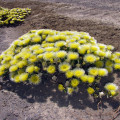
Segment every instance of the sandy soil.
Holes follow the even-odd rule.
[[[105,23],[110,25],[114,25],[120,28],[120,5],[119,7],[120,1],[118,0],[46,0],[44,1],[49,1],[62,3],[66,3],[69,5],[67,6],[59,7],[57,10],[58,13],[69,17],[72,18],[79,20],[80,19],[84,19],[82,20],[88,19],[94,21],[92,20],[99,22]],[[45,0],[41,0],[39,1],[43,1]]]
[[[88,0],[82,1],[75,0],[73,3],[73,0],[57,1],[59,0],[46,0],[54,3],[45,2],[40,2],[44,0],[39,0],[39,2],[35,0],[28,1],[20,0],[19,1],[13,0],[1,0],[0,3],[1,6],[10,8],[17,7],[30,7],[32,10],[32,14],[26,18],[25,22],[20,25],[14,26],[7,26],[0,28],[0,53],[6,49],[7,49],[11,42],[27,32],[32,29],[40,29],[46,28],[60,30],[73,30],[89,32],[91,36],[94,36],[99,42],[107,44],[111,44],[115,46],[115,50],[120,51],[120,26],[119,22],[120,18],[118,13],[120,12],[120,8],[118,6],[119,0],[105,0],[105,4],[101,3],[102,0],[95,2],[95,0]],[[98,102],[101,100],[94,100],[87,95],[85,91],[81,87],[81,92],[68,97],[67,95],[58,91],[55,85],[50,82],[36,86],[20,84],[16,84],[11,82],[6,77],[4,80],[0,78],[0,83],[1,87],[0,94],[0,120],[119,120],[120,116],[114,111],[120,106],[120,95],[113,99],[112,98],[108,99],[106,98],[102,99],[102,103],[100,105],[100,109],[97,108]],[[116,73],[118,74],[109,75],[109,77],[103,79],[110,80],[115,79],[115,81],[120,87],[120,73]],[[46,76],[45,76],[44,80],[50,79]],[[58,79],[63,79],[60,75]],[[110,19],[111,16],[114,19]],[[95,17],[97,19],[92,19]],[[117,117],[113,119],[116,115]],[[102,17],[101,19],[100,14]]]

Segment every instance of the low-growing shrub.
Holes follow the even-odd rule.
[[[27,8],[17,8],[9,9],[1,7],[0,8],[0,26],[4,25],[15,24],[15,23],[24,21],[24,19],[27,15],[31,13],[31,9]]]
[[[60,31],[45,29],[39,30],[32,30],[26,34],[22,36],[13,42],[8,49],[3,52],[0,56],[0,76],[4,76],[9,73],[10,78],[13,82],[17,83],[22,82],[29,82],[36,85],[40,83],[42,79],[41,78],[42,75],[50,74],[53,76],[52,79],[55,80],[57,79],[56,73],[60,73],[66,77],[66,82],[61,81],[57,81],[58,83],[58,90],[67,92],[70,96],[74,92],[78,92],[81,85],[85,85],[87,89],[87,92],[95,97],[106,95],[109,96],[113,96],[117,95],[118,86],[106,79],[105,80],[101,80],[102,77],[106,76],[111,73],[115,70],[120,70],[120,52],[113,52],[114,47],[111,45],[107,45],[99,43],[92,37],[86,32],[68,31]]]

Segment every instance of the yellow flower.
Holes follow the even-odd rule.
[[[53,51],[56,52],[60,50],[60,48],[55,47]]]
[[[48,34],[50,33],[50,30],[44,30],[44,32],[43,33],[47,35]]]
[[[13,42],[14,45],[18,45],[18,44],[20,41],[21,40],[17,40]]]
[[[82,37],[85,39],[90,39],[90,38],[89,34],[85,35]]]
[[[67,93],[70,95],[73,93],[74,89],[70,87],[67,88]]]
[[[72,79],[71,82],[71,86],[73,87],[77,87],[79,84],[80,83],[78,79]]]
[[[66,42],[62,41],[59,41],[55,43],[55,46],[58,47],[62,47],[66,45]]]
[[[82,48],[84,47],[80,47],[79,46],[78,51],[80,54],[85,54],[86,53],[86,49]]]
[[[118,57],[120,57],[120,52],[115,52],[114,54]]]
[[[9,62],[11,63],[9,64],[14,65],[18,63],[18,60],[14,59]]]
[[[38,31],[36,30],[30,30],[30,33],[36,33]],[[27,9],[29,9],[28,7]]]
[[[40,68],[36,66],[35,65],[34,70],[35,72],[39,72]]]
[[[0,55],[0,61],[2,61],[3,57],[3,55]]]
[[[53,43],[44,43],[43,45],[43,42],[41,46],[44,48],[49,47],[54,47]]]
[[[61,84],[58,85],[58,90],[61,91],[63,91],[65,89],[63,85]]]
[[[96,60],[96,56],[95,56],[91,54],[86,54],[84,57],[84,61],[90,63],[94,63]]]
[[[106,53],[102,51],[97,51],[96,54],[101,57],[105,57],[106,55]]]
[[[36,66],[33,65],[31,65],[26,68],[26,72],[31,73],[33,73],[35,69],[33,68]]]
[[[78,41],[80,44],[85,44],[86,42],[86,40],[84,39],[82,39]]]
[[[19,62],[18,61],[17,66],[20,68],[22,68],[27,65],[27,61],[24,60]]]
[[[36,74],[32,75],[31,74],[30,80],[29,78],[30,83],[37,85],[41,82],[41,78]]]
[[[6,62],[7,61],[3,60],[2,59],[1,64],[5,64]]]
[[[20,81],[20,75],[18,74],[17,76],[16,74],[13,81],[16,83],[19,83]]]
[[[46,35],[42,35],[42,38],[45,39],[46,39]]]
[[[72,78],[73,76],[73,71],[69,70],[65,73],[65,74],[67,78]]]
[[[45,52],[43,56],[44,59],[47,60],[51,60],[49,59],[54,58],[54,54],[55,56],[54,52]]]
[[[79,47],[79,43],[75,42],[71,42],[73,43],[69,43],[69,47],[72,49],[77,49]]]
[[[60,40],[60,36],[59,35],[55,35],[54,38],[55,42],[56,41]]]
[[[118,59],[118,56],[117,55],[113,53],[110,58],[112,60]]]
[[[47,72],[51,74],[55,73],[55,72],[56,69],[54,65],[50,65],[49,67],[48,65]]]
[[[108,91],[117,91],[118,90],[118,86],[115,84],[111,83],[107,83],[105,86],[105,89]]]
[[[82,48],[83,49],[87,51],[88,50],[90,50],[91,44],[86,44],[81,46]]]
[[[43,54],[40,54],[36,57],[41,60],[42,58],[43,60]]]
[[[107,69],[101,68],[99,68],[98,71],[98,76],[107,76],[108,74],[108,73]]]
[[[31,42],[33,42],[37,43],[41,41],[41,37],[40,36],[36,36],[32,38]]]
[[[90,86],[87,90],[87,92],[90,94],[92,94],[96,91],[92,88]]]
[[[14,50],[10,50],[6,53],[9,55],[14,55],[14,53],[15,55]]]
[[[37,60],[37,59],[36,55],[31,55],[28,60],[32,63],[36,62]]]
[[[47,43],[47,47],[54,47],[54,43]]]
[[[6,69],[5,66],[6,65],[1,65],[0,67],[0,71],[4,71]]]
[[[115,59],[115,61],[114,59],[115,63],[119,63],[120,65],[120,59]]]
[[[73,39],[73,38],[68,41],[70,42],[75,42],[76,40],[77,39]]]
[[[24,42],[23,41],[19,41],[17,45],[19,46],[23,46],[24,44]]]
[[[12,65],[8,62],[4,64],[2,65],[4,65],[6,69],[7,69]]]
[[[104,62],[99,60],[100,61],[96,61],[95,64],[95,66],[100,68],[104,66]]]
[[[95,45],[92,45],[91,48],[92,53],[93,52],[99,50],[99,47]]]
[[[14,58],[10,55],[7,55],[4,59],[5,61],[9,61],[13,59]]]
[[[107,45],[107,49],[109,50],[113,50],[115,48],[111,45]]]
[[[30,46],[30,50],[38,50],[40,47],[40,45],[36,44],[38,45],[34,45]]]
[[[38,35],[42,35],[43,31],[42,29],[40,30],[38,30],[37,33]]]
[[[98,43],[99,48],[102,49],[106,49],[108,47],[104,44]]]
[[[44,50],[43,48],[39,48],[38,50],[34,50],[33,53],[36,54],[41,54],[45,51]]]
[[[22,48],[21,52],[22,52],[26,54],[26,53],[30,53],[30,48],[29,50],[30,46],[28,46],[23,48]]]
[[[85,71],[83,69],[77,68],[73,70],[73,72],[74,76],[79,78],[84,75]]]
[[[59,64],[59,71],[64,72],[68,71],[71,67],[69,63],[64,63],[66,62]]]
[[[115,65],[114,63],[114,67],[117,71],[118,70],[120,69],[120,63],[116,63]]]
[[[65,35],[61,35],[60,38],[60,39],[65,41],[67,38]]]
[[[54,42],[54,41],[53,37],[47,37],[46,40],[48,42]]]
[[[30,74],[27,73],[23,73],[19,76],[20,78],[19,77],[20,81],[24,81],[23,82],[27,80],[28,79],[28,75]]]
[[[31,53],[29,53],[25,52],[22,56],[23,59],[29,59],[29,58],[31,55]]]
[[[74,60],[78,59],[79,55],[78,53],[74,52],[69,52],[67,57],[68,57],[69,60]]]
[[[94,76],[90,75],[88,75],[87,78],[88,83],[90,83],[90,84],[94,82],[95,78]]]
[[[29,35],[30,37],[31,38],[32,38],[36,35],[33,33]]]
[[[46,52],[50,52],[54,50],[54,47],[46,47],[45,50]]]
[[[17,70],[18,69],[17,65],[14,65],[10,67],[9,70],[11,72],[13,72]]]
[[[60,51],[56,52],[56,57],[59,58],[65,58],[66,54],[67,55],[66,51]]]
[[[110,90],[110,94],[113,96],[115,96],[117,94],[116,91],[112,90],[111,92]]]
[[[98,68],[94,67],[92,67],[88,69],[88,73],[91,75],[96,76],[98,75]]]
[[[30,38],[26,39],[23,41],[23,45],[24,43],[25,45],[29,43],[30,42]]]
[[[80,78],[82,82],[87,82],[87,77],[88,79],[87,75],[82,75]]]

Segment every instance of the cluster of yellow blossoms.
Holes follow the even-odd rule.
[[[17,8],[9,9],[0,7],[0,26],[4,25],[13,24],[15,23],[24,21],[24,19],[27,15],[31,13],[31,9],[27,8]]]
[[[9,73],[11,81],[18,83],[21,82],[29,82],[33,84],[39,84],[41,81],[41,76],[45,73],[52,74],[52,78],[56,78],[55,73],[59,72],[65,76],[66,80],[65,82],[61,80],[57,82],[59,83],[58,88],[60,91],[64,91],[71,95],[74,92],[78,92],[79,86],[83,84],[87,86],[88,93],[96,96],[101,95],[106,95],[113,96],[117,94],[118,87],[113,83],[108,80],[99,80],[103,77],[106,76],[114,70],[120,70],[120,52],[112,52],[114,46],[97,43],[97,41],[87,33],[83,32],[71,31],[60,31],[45,29],[39,30],[31,30],[26,34],[22,36],[12,43],[10,47],[0,55],[0,76],[3,76]],[[100,88],[102,84],[103,89]]]

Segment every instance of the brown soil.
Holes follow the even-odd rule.
[[[65,93],[62,93],[57,90],[56,85],[50,82],[35,86],[23,84],[17,84],[10,82],[6,77],[3,81],[0,77],[0,86],[3,88],[0,92],[0,120],[114,120],[113,118],[116,116],[115,120],[119,120],[120,116],[115,111],[119,106],[120,102],[120,95],[113,99],[111,98],[104,98],[100,104],[100,109],[97,108],[98,102],[101,100],[94,100],[88,96],[86,92],[81,89],[81,93],[74,94],[73,96],[66,96]],[[99,42],[107,44],[111,44],[115,46],[115,50],[120,51],[120,26],[116,27],[105,23],[100,22],[100,20],[95,22],[96,21],[87,20],[90,18],[84,19],[73,19],[73,17],[66,17],[64,13],[64,15],[60,15],[60,10],[64,11],[65,7],[69,7],[72,5],[60,3],[46,3],[35,1],[27,1],[21,2],[13,0],[6,0],[7,2],[0,1],[0,6],[9,8],[18,7],[28,7],[32,9],[32,13],[25,20],[21,25],[0,27],[0,53],[6,49],[7,49],[10,44],[16,39],[20,36],[26,33],[32,29],[46,29],[65,30],[69,30],[84,31],[90,33],[90,35],[95,37]],[[110,80],[115,79],[115,81],[120,87],[120,72],[103,79]],[[44,80],[50,79],[46,76]],[[63,79],[60,75],[58,79]]]

